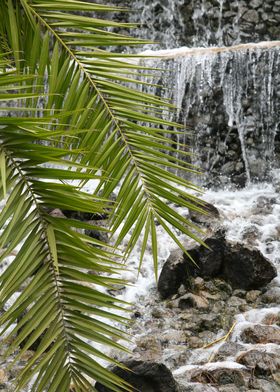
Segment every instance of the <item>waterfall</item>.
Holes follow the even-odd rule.
[[[157,59],[144,61],[144,63],[165,70],[148,77],[146,81],[164,85],[165,89],[153,91],[165,98],[171,98],[177,107],[176,120],[189,126],[193,131],[192,138],[187,132],[182,141],[190,146],[196,157],[194,161],[205,171],[204,185],[214,185],[221,186],[231,183],[241,187],[248,183],[270,178],[271,169],[279,167],[280,155],[279,143],[280,75],[280,62],[279,58],[280,36],[278,25],[280,20],[280,1],[267,0],[264,5],[261,0],[241,1],[217,0],[135,0],[133,4],[135,10],[130,21],[142,20],[143,25],[135,34],[143,38],[152,38],[157,42],[153,45],[147,45],[143,54],[153,55]]]
[[[265,178],[277,163],[274,147],[274,140],[279,128],[279,114],[280,104],[278,91],[280,82],[279,74],[280,68],[279,48],[271,44],[271,47],[254,46],[240,46],[235,50],[217,50],[210,49],[186,50],[174,50],[159,52],[146,52],[169,59],[154,59],[147,62],[154,67],[164,68],[163,74],[157,73],[147,81],[157,84],[163,83],[166,88],[160,92],[164,98],[170,98],[170,91],[174,103],[177,107],[177,121],[182,121],[191,126],[194,131],[192,141],[186,137],[184,141],[190,143],[196,154],[196,162],[206,171],[208,179],[213,176],[232,178],[237,184],[242,185],[253,180]]]

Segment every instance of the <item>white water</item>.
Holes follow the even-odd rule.
[[[166,88],[160,92],[163,98],[171,98],[178,109],[175,120],[191,125],[194,130],[193,138],[187,135],[180,141],[190,144],[196,156],[194,163],[198,165],[208,172],[216,168],[221,156],[221,151],[228,152],[231,148],[230,138],[237,132],[241,151],[238,159],[249,183],[254,179],[261,179],[273,168],[280,164],[275,161],[274,151],[275,147],[274,141],[279,125],[279,114],[280,105],[278,89],[278,76],[280,69],[280,58],[279,53],[280,41],[271,41],[258,43],[240,44],[229,47],[183,47],[174,49],[156,50],[150,50],[140,53],[144,56],[154,56],[141,60],[144,64],[164,70],[164,72],[157,72],[151,77],[147,77],[146,81],[155,84],[163,84]],[[218,97],[217,105],[213,104]],[[227,129],[221,128],[224,123]],[[149,91],[154,92],[152,86]]]

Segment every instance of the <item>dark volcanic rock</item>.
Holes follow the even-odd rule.
[[[107,213],[101,214],[95,214],[87,212],[78,211],[68,210],[62,210],[62,212],[66,217],[70,219],[74,219],[82,221],[97,220],[107,219],[108,218],[108,214]]]
[[[232,244],[226,241],[223,231],[218,231],[214,236],[205,240],[206,247],[202,246],[197,246],[187,251],[197,264],[198,268],[179,250],[173,251],[164,265],[159,278],[158,287],[159,292],[162,298],[166,298],[176,293],[182,283],[187,287],[190,276],[199,276],[205,278],[214,278],[218,277],[224,279],[235,289],[240,289],[249,290],[261,288],[270,282],[277,274],[276,269],[270,261],[262,255],[259,250],[249,248],[241,244]]]
[[[135,360],[129,360],[123,364],[131,370],[130,372],[117,367],[112,368],[113,373],[119,376],[132,385],[133,389],[130,391],[153,392],[179,392],[179,388],[170,371],[164,364],[152,362],[147,361],[147,362]],[[96,383],[95,387],[97,391],[102,392],[112,392],[112,390],[104,386],[99,383]]]
[[[189,270],[189,264],[191,263],[186,262],[183,252],[180,250],[172,251],[169,257],[163,267],[158,281],[158,290],[162,298],[165,299],[177,292],[181,284],[185,284],[189,275],[190,277]]]
[[[189,213],[191,220],[197,223],[201,223],[205,225],[211,225],[213,224],[213,220],[219,220],[220,218],[220,214],[218,209],[212,204],[204,201],[202,205],[192,202],[194,204],[202,210],[204,211],[204,213],[197,211],[193,210],[189,210]]]
[[[197,264],[199,268],[198,269],[188,260],[185,260],[190,263],[190,269],[193,276],[199,276],[205,278],[212,278],[220,276],[223,264],[225,249],[227,245],[223,232],[218,231],[214,236],[205,240],[206,247],[201,245],[189,250],[190,256],[194,259]]]
[[[273,265],[268,259],[264,257],[260,251],[256,249],[251,249],[239,244],[233,245],[225,248],[222,276],[231,284],[233,288],[239,288],[248,290],[262,287],[269,283],[277,274],[276,268]]]

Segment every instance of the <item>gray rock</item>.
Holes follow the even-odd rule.
[[[271,325],[258,325],[258,324],[245,328],[241,334],[241,338],[244,343],[261,344],[271,343],[280,344],[280,328],[275,326],[275,327]]]
[[[180,391],[181,392],[218,392],[219,390],[213,386],[208,386],[197,383],[184,383],[184,385],[181,381],[179,384],[181,388]]]
[[[257,24],[259,21],[259,16],[257,11],[255,10],[249,10],[242,15],[242,19],[246,20],[247,22]]]
[[[234,356],[236,355],[241,351],[243,347],[241,344],[234,342],[225,342],[218,350],[213,359],[216,362],[224,361],[228,359],[228,357]]]
[[[275,303],[279,304],[280,302],[280,287],[273,287],[271,288],[265,292],[262,297],[262,301],[266,302],[267,303]]]
[[[184,310],[185,309],[192,308],[203,309],[207,309],[209,305],[208,300],[200,296],[192,294],[193,293],[188,293],[181,297],[180,298],[178,304],[179,308]]]
[[[191,381],[199,382],[205,384],[216,384],[220,385],[233,384],[236,386],[241,387],[246,385],[248,381],[249,377],[249,373],[246,369],[242,369],[222,367],[218,367],[213,369],[199,369],[193,372],[191,377]]]
[[[251,368],[256,376],[269,376],[276,372],[280,369],[280,357],[275,354],[253,349],[242,354],[235,360],[239,363],[247,367]]]
[[[260,379],[254,379],[253,384],[254,388],[256,388],[256,392],[279,392],[279,383],[262,379],[258,378]]]
[[[246,301],[249,302],[254,302],[258,299],[261,294],[261,291],[259,290],[253,290],[249,291],[246,295]]]
[[[253,8],[257,8],[261,6],[263,3],[263,1],[261,0],[251,0],[250,2],[250,6]]]
[[[206,213],[198,212],[200,211],[189,210],[189,213],[191,220],[197,223],[200,223],[209,225],[209,224],[213,225],[213,221],[221,219],[220,218],[220,214],[218,209],[212,204],[208,203],[204,201],[201,205],[197,203],[194,204],[199,208],[205,212]]]

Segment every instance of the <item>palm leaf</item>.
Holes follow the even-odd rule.
[[[151,240],[155,271],[157,277],[157,221],[183,250],[184,249],[172,230],[172,226],[199,242],[199,230],[170,206],[175,204],[197,210],[199,203],[190,191],[200,190],[178,174],[183,171],[197,173],[197,169],[183,159],[189,155],[168,139],[168,132],[176,136],[184,131],[179,125],[168,120],[168,112],[175,110],[170,103],[152,94],[142,92],[140,87],[148,84],[141,78],[152,71],[148,68],[127,61],[134,56],[108,52],[103,47],[141,44],[143,41],[112,32],[110,28],[131,28],[131,24],[117,23],[109,19],[102,19],[97,15],[124,9],[78,0],[21,0],[17,2],[6,0],[0,11],[1,23],[0,31],[0,101],[11,102],[11,106],[1,107],[2,113],[12,112],[12,117],[0,117],[1,132],[0,155],[0,194],[6,205],[0,213],[1,247],[0,263],[8,255],[20,248],[13,261],[2,274],[0,280],[0,304],[6,304],[17,291],[22,293],[0,318],[1,334],[8,333],[6,340],[13,339],[6,355],[21,347],[14,361],[20,360],[25,352],[41,337],[39,346],[20,374],[16,391],[20,391],[35,376],[32,391],[69,391],[70,385],[77,391],[94,390],[91,380],[97,380],[114,391],[130,390],[130,386],[96,362],[99,358],[115,363],[110,357],[89,342],[118,349],[123,348],[117,340],[126,338],[121,328],[113,327],[112,323],[127,324],[128,320],[119,314],[128,305],[103,292],[116,284],[123,284],[123,279],[110,277],[122,269],[121,258],[115,249],[87,236],[80,229],[88,229],[88,224],[51,216],[47,212],[55,208],[102,214],[110,210],[111,235],[120,230],[115,246],[120,246],[126,235],[131,235],[123,255],[127,258],[144,231],[140,264],[143,260],[147,243]],[[83,192],[80,187],[91,179],[98,179],[99,185],[93,195]],[[110,195],[119,187],[116,203],[108,202]],[[96,275],[88,275],[89,268]]]

